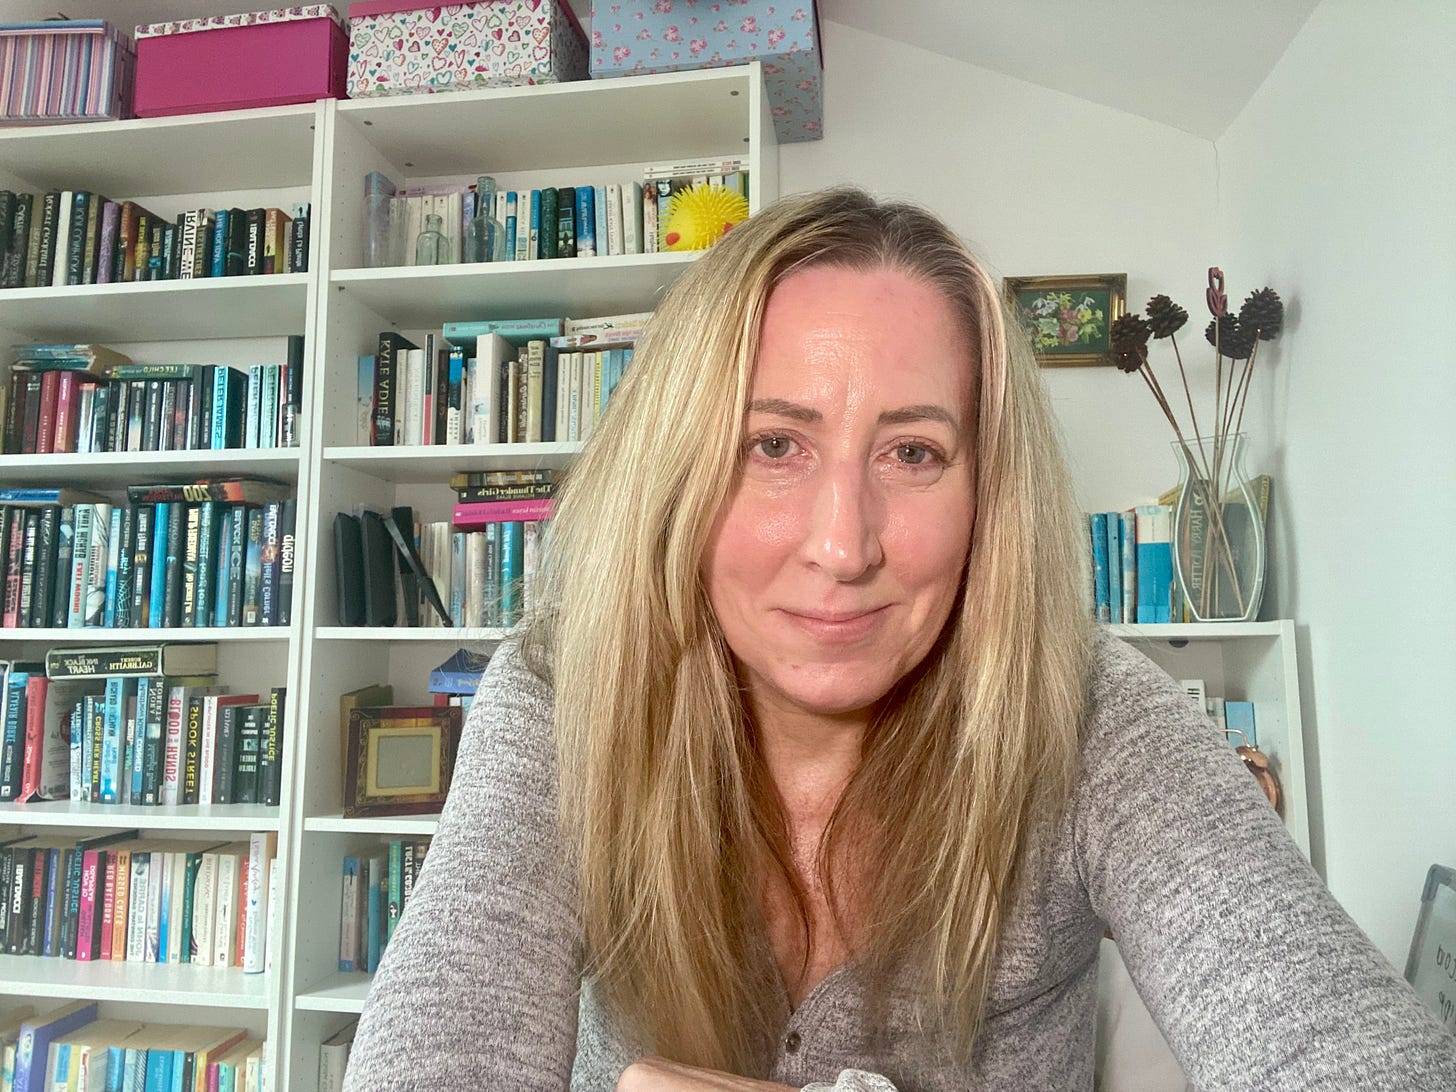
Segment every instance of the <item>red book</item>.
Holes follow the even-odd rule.
[[[17,801],[27,801],[38,791],[43,753],[46,696],[50,680],[44,675],[31,674],[26,683],[26,726],[21,788]]]
[[[552,519],[554,507],[554,498],[457,503],[453,510],[453,523],[455,528],[462,531],[483,530],[488,523],[511,522],[528,522]]]
[[[236,894],[237,902],[235,914],[236,930],[234,956],[232,966],[239,967],[243,966],[246,932],[246,922],[248,903],[248,857],[244,856],[240,860],[239,876]]]
[[[59,453],[74,453],[76,448],[79,409],[80,373],[69,371],[60,371],[59,378],[53,444],[52,450]]]
[[[0,548],[5,551],[5,574],[3,624],[4,628],[16,628],[19,624],[19,608],[23,578],[22,566],[24,537],[24,520],[17,509],[11,516],[8,542],[0,543]]]
[[[94,959],[97,945],[98,909],[95,905],[99,879],[104,884],[104,874],[100,867],[100,850],[88,849],[83,854],[79,912],[77,930],[76,961],[90,961]]]
[[[50,453],[54,451],[55,427],[57,413],[61,371],[47,370],[41,374],[41,396],[36,447],[36,453]]]
[[[101,918],[101,932],[99,950],[92,957],[102,960],[110,960],[112,956],[113,931],[115,918],[117,874],[118,865],[116,853],[103,851],[105,866]]]

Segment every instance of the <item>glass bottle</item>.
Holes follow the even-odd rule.
[[[449,263],[448,243],[442,231],[443,223],[441,215],[430,213],[425,216],[425,229],[418,234],[415,249],[415,266],[442,264]]]
[[[495,217],[497,186],[492,176],[479,176],[476,186],[476,213],[469,226],[464,245],[464,262],[496,262],[504,260],[504,227]]]

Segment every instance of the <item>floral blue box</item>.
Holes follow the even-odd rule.
[[[604,78],[733,65],[758,60],[762,65],[779,143],[822,139],[823,112],[821,39],[815,0],[592,0],[591,77]]]

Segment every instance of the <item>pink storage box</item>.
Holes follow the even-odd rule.
[[[146,117],[312,102],[320,98],[345,98],[348,42],[343,20],[331,5],[307,5],[281,9],[151,24],[137,28],[137,62],[134,105],[137,116]]]
[[[587,78],[587,41],[579,23],[566,0],[489,0],[485,2],[433,5],[403,0],[357,0],[349,6],[350,33],[348,91],[351,98],[452,91],[486,87],[556,83]]]

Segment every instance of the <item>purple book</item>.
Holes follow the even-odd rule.
[[[119,206],[116,202],[106,201],[102,213],[100,242],[95,283],[111,283],[116,249],[118,229]]]

